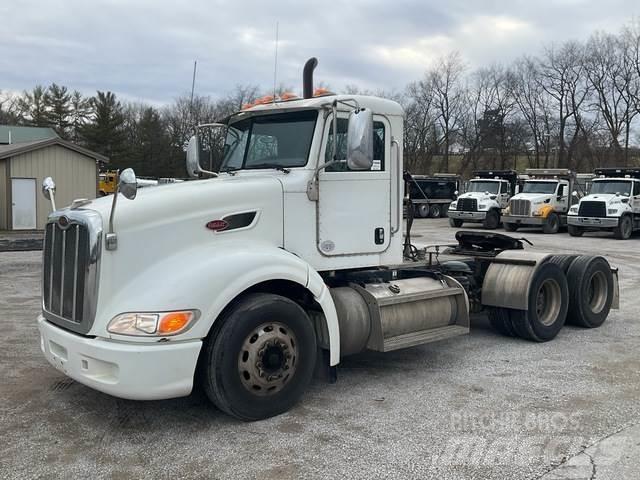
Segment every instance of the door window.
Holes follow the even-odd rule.
[[[636,181],[634,183],[633,191],[633,195],[636,196],[640,195],[640,182]]]
[[[340,117],[337,121],[337,132],[336,155],[338,162],[327,167],[324,171],[331,172],[340,172],[351,171],[348,167],[346,159],[347,153],[347,139],[348,119]],[[373,163],[370,171],[385,171],[385,132],[384,123],[377,121],[373,121]],[[327,141],[325,153],[325,162],[332,161],[334,137],[333,130],[333,123],[332,121]]]

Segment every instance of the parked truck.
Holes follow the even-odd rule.
[[[592,179],[589,194],[581,199],[579,203],[570,208],[568,218],[568,229],[571,236],[578,237],[589,231],[612,231],[616,239],[628,239],[634,231],[640,230],[640,168],[601,168],[594,171],[596,177]]]
[[[451,227],[459,228],[466,222],[482,223],[483,227],[489,229],[495,229],[501,224],[501,212],[507,206],[509,199],[515,192],[518,175],[514,170],[483,170],[474,172],[474,178],[469,181],[464,194],[459,195],[458,199],[450,204],[448,212]]]
[[[53,366],[84,385],[118,397],[142,400],[163,399],[188,395],[197,384],[222,411],[243,420],[263,419],[286,411],[299,400],[314,374],[334,380],[340,359],[364,351],[388,352],[469,333],[469,313],[486,310],[493,325],[502,333],[540,342],[553,340],[567,319],[586,327],[598,327],[617,304],[617,274],[603,257],[554,255],[523,250],[523,241],[487,232],[457,232],[457,245],[418,261],[403,259],[403,109],[392,100],[358,95],[313,95],[312,73],[317,61],[312,58],[304,67],[303,97],[250,106],[206,128],[219,128],[226,138],[225,156],[218,172],[206,171],[200,163],[199,130],[189,143],[186,167],[195,180],[137,191],[135,173],[129,168],[120,174],[117,193],[109,198],[74,201],[70,207],[55,208],[55,183],[48,177],[42,187],[54,210],[46,225],[43,258],[43,312],[38,318],[41,350]],[[587,293],[595,291],[602,301],[594,306]]]
[[[461,188],[461,177],[455,174],[447,174],[437,173],[432,176],[417,175],[413,175],[408,185],[408,190],[409,196],[414,212],[414,217],[425,218],[429,217],[436,218],[446,216],[450,203],[456,199],[458,193]]]
[[[512,197],[503,212],[502,219],[505,230],[513,232],[520,227],[542,227],[543,232],[547,234],[557,233],[561,227],[566,226],[568,210],[572,204],[578,201],[580,194],[577,190],[576,177],[574,173],[567,169],[537,169],[531,168],[525,170],[527,177],[520,192]]]

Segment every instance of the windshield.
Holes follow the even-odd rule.
[[[224,150],[224,156],[221,167],[221,171],[244,169],[271,168],[282,168],[306,166],[317,116],[317,110],[306,111],[282,114],[275,114],[246,118],[229,125]]]
[[[632,182],[628,181],[620,180],[597,180],[592,183],[590,194],[615,194],[617,193],[624,196],[631,196],[631,188]]]
[[[474,180],[469,182],[468,187],[468,192],[488,192],[494,194],[498,193],[499,186],[499,182],[495,181],[486,181]]]
[[[532,193],[553,194],[556,190],[557,182],[525,182],[522,193]]]

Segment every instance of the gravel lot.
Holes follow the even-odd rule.
[[[73,382],[49,366],[41,354],[35,319],[39,311],[40,252],[0,252],[0,321],[5,345],[0,351],[0,478],[133,478],[137,477],[242,478],[282,479],[299,478],[579,478],[637,478],[640,410],[640,294],[640,237],[619,242],[602,233],[573,239],[565,233],[554,235],[519,231],[514,236],[527,236],[535,245],[530,249],[563,253],[605,254],[621,272],[621,309],[613,312],[602,327],[592,331],[567,326],[554,341],[542,345],[500,336],[489,329],[485,318],[474,318],[471,335],[425,346],[384,354],[370,353],[347,359],[339,367],[337,384],[314,383],[301,403],[286,415],[256,423],[240,423],[218,412],[199,395],[169,401],[139,402],[119,400]],[[416,244],[451,243],[454,232],[444,220],[417,220],[414,227]]]

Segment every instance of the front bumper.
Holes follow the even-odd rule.
[[[474,211],[476,212],[452,210],[450,208],[448,211],[448,217],[451,218],[458,219],[466,221],[475,221],[479,222],[483,221],[486,217],[487,211]]]
[[[66,375],[79,382],[94,389],[117,397],[136,400],[152,400],[172,398],[189,395],[192,389],[195,369],[202,344],[201,340],[171,343],[124,343],[101,338],[89,338],[69,332],[50,323],[40,315],[37,320],[41,336],[41,349],[49,363]]]
[[[547,223],[547,219],[542,217],[526,216],[521,216],[503,215],[501,218],[503,223],[525,224],[528,225],[543,225]]]
[[[573,226],[591,228],[613,228],[618,227],[619,217],[605,217],[601,218],[593,217],[585,217],[573,215],[568,216],[567,223]]]

